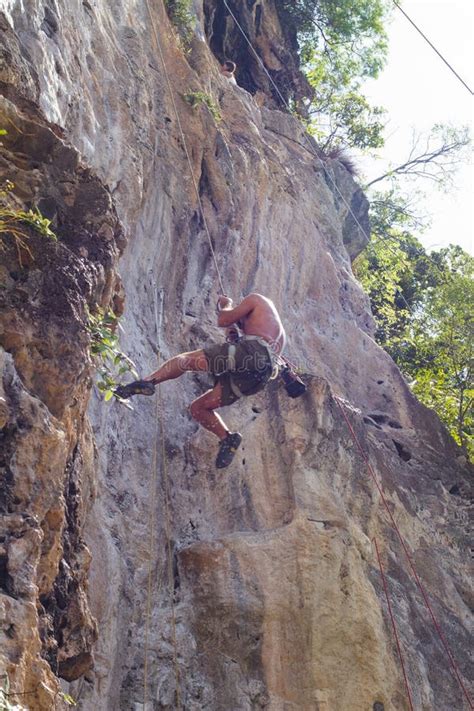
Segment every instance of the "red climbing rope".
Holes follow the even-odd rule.
[[[376,538],[374,538],[373,541],[375,545],[376,553],[378,561],[385,594],[389,613],[395,638],[403,674],[410,710],[414,711],[410,689],[406,672],[400,643],[398,635],[394,616],[392,611],[387,584],[383,569]]]
[[[468,692],[462,680],[456,663],[453,655],[430,605],[427,595],[419,577],[407,547],[397,524],[390,510],[390,508],[370,462],[358,439],[353,427],[345,411],[340,399],[336,395],[335,399],[345,420],[354,441],[378,490],[384,505],[399,539],[408,561],[409,565],[438,635],[444,647],[450,662],[455,677],[460,685],[469,705],[470,709],[474,709],[474,707]]]

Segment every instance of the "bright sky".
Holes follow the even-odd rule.
[[[373,104],[384,106],[387,110],[386,146],[379,151],[379,160],[363,159],[361,167],[369,181],[385,171],[390,163],[394,166],[407,159],[411,144],[412,130],[427,131],[436,123],[450,123],[456,125],[469,125],[474,138],[474,98],[424,40],[394,4],[391,24],[389,28],[389,54],[387,66],[377,80],[370,80],[363,86],[363,92]],[[443,55],[473,91],[474,88],[474,0],[404,0],[403,7],[405,11]],[[420,205],[422,212],[431,216],[431,226],[419,237],[426,248],[440,248],[451,243],[459,244],[470,253],[474,254],[474,166],[471,152],[470,164],[464,164],[454,178],[455,189],[446,194],[433,187],[429,181],[421,181],[416,185],[429,196]],[[403,185],[408,190],[416,184]]]

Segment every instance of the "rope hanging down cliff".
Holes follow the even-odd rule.
[[[167,558],[167,569],[171,606],[171,613],[173,648],[173,661],[175,674],[177,711],[181,711],[182,706],[181,697],[181,677],[178,660],[178,653],[176,629],[176,614],[175,610],[173,564],[172,558],[169,492],[168,463],[166,454],[164,428],[164,409],[161,394],[161,388],[159,388],[156,403],[155,422],[160,424],[157,428],[153,442],[152,467],[152,485],[148,525],[149,531],[148,564],[145,626],[144,661],[143,690],[143,705],[146,709],[148,682],[148,653],[149,631],[151,614],[153,558],[155,519],[155,497],[158,467],[158,439],[161,443],[161,456],[163,479],[163,495],[165,511],[165,527]],[[154,307],[156,342],[158,349],[160,342],[160,333],[157,298],[157,289],[155,284],[154,292]],[[158,595],[161,588],[160,584]]]
[[[396,642],[397,649],[402,669],[407,696],[410,708],[410,711],[414,711],[410,686],[408,680],[403,656],[401,646],[394,615],[392,610],[388,588],[388,587],[383,569],[381,558],[376,538],[374,536],[373,543],[374,543],[384,591],[387,603],[387,607],[391,621],[393,631]]]
[[[150,6],[149,0],[145,0],[153,34],[163,68],[170,98],[172,102],[173,108],[188,164],[198,204],[209,246],[216,270],[217,276],[222,294],[225,294],[224,286],[208,225],[204,212],[197,181],[194,172],[190,155],[174,97],[174,93],[166,66],[164,55]]]
[[[434,614],[426,592],[417,572],[414,562],[410,554],[406,543],[396,522],[386,498],[382,487],[378,480],[374,470],[365,452],[345,411],[341,398],[335,397],[337,403],[349,430],[352,438],[380,495],[381,499],[390,519],[392,526],[396,533],[406,557],[410,569],[432,621],[439,638],[443,646],[449,661],[453,674],[460,686],[469,705],[470,709],[474,709],[470,696],[461,678],[457,664],[449,645]]]

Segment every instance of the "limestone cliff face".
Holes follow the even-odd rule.
[[[374,342],[369,303],[351,273],[351,258],[363,247],[368,211],[363,194],[342,165],[322,158],[308,143],[299,122],[281,110],[265,76],[220,0],[195,0],[196,28],[191,50],[184,52],[161,2],[144,3],[50,2],[7,0],[1,20],[1,126],[8,130],[1,159],[2,174],[14,182],[16,206],[39,205],[59,234],[57,245],[31,231],[26,252],[2,237],[0,256],[1,429],[0,664],[24,708],[38,710],[64,707],[58,680],[83,710],[134,711],[141,709],[233,710],[405,711],[409,707],[373,543],[378,540],[415,709],[446,711],[469,708],[416,585],[391,520],[349,430],[345,413],[374,470],[467,687],[469,668],[467,538],[467,474],[465,462],[435,415],[415,401],[391,359]],[[175,352],[197,348],[221,337],[213,323],[217,281],[172,99],[151,22],[157,31],[204,211],[228,292],[237,298],[254,289],[274,298],[290,336],[288,355],[306,375],[308,395],[292,402],[278,383],[222,412],[231,427],[245,434],[239,456],[225,473],[214,470],[215,440],[191,421],[186,405],[207,387],[206,376],[188,376],[163,386],[160,399],[135,400],[133,412],[92,396],[85,308],[112,306],[120,314],[125,293],[122,345],[144,373]],[[305,90],[294,49],[280,25],[275,1],[228,2],[277,83],[295,100]],[[204,105],[193,108],[182,98],[188,91],[205,91],[220,110],[219,122]],[[232,86],[218,72],[217,59],[238,59],[240,86]]]

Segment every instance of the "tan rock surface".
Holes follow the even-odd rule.
[[[207,385],[205,376],[190,376],[162,387],[163,408],[158,415],[153,399],[134,401],[134,412],[92,399],[89,413],[97,444],[96,458],[85,413],[89,383],[87,340],[82,337],[83,302],[121,302],[113,268],[123,241],[105,185],[109,185],[120,220],[131,237],[119,264],[126,296],[122,345],[146,373],[161,358],[220,338],[213,324],[217,282],[173,107],[145,5],[120,0],[111,7],[95,2],[44,6],[34,0],[26,17],[20,1],[10,0],[3,24],[8,65],[2,76],[7,109],[40,125],[22,151],[31,159],[46,142],[51,161],[40,159],[39,176],[19,165],[13,144],[6,168],[14,167],[24,194],[57,201],[60,226],[81,224],[81,230],[63,230],[65,269],[49,269],[70,312],[38,305],[35,314],[17,304],[23,288],[28,301],[45,279],[46,266],[39,262],[18,285],[10,257],[2,274],[10,296],[2,317],[5,372],[0,414],[5,419],[9,457],[22,462],[7,493],[7,575],[3,588],[2,659],[16,690],[40,681],[58,689],[45,657],[64,680],[84,711],[193,710],[404,711],[409,708],[372,540],[378,538],[416,709],[443,711],[468,708],[407,565],[387,513],[350,434],[335,395],[346,399],[345,410],[374,468],[467,685],[469,681],[469,581],[467,565],[467,473],[456,448],[435,416],[415,400],[390,358],[374,343],[368,301],[352,275],[350,262],[365,240],[347,207],[348,203],[366,230],[366,202],[359,188],[340,163],[320,160],[310,152],[298,121],[275,109],[274,97],[267,95],[265,108],[241,87],[232,87],[218,72],[219,51],[239,51],[239,67],[262,93],[269,90],[227,17],[227,34],[219,38],[212,0],[193,3],[201,19],[190,55],[184,55],[160,2],[151,4],[210,231],[228,292],[236,298],[254,289],[274,298],[290,335],[289,355],[307,375],[308,395],[292,402],[275,382],[265,393],[231,407],[224,417],[244,434],[244,445],[229,471],[214,470],[215,441],[191,422],[185,406]],[[252,33],[260,15],[259,49],[276,73],[285,55],[273,1],[263,1],[237,7]],[[182,98],[189,90],[209,92],[223,116],[217,124],[205,106],[192,109]],[[20,433],[18,396],[28,405],[28,435]],[[52,694],[38,697],[29,706],[39,710],[51,708]],[[48,599],[38,618],[38,587]],[[284,68],[295,83],[296,63]],[[164,461],[159,424],[164,424]],[[12,639],[8,624],[19,626]]]

